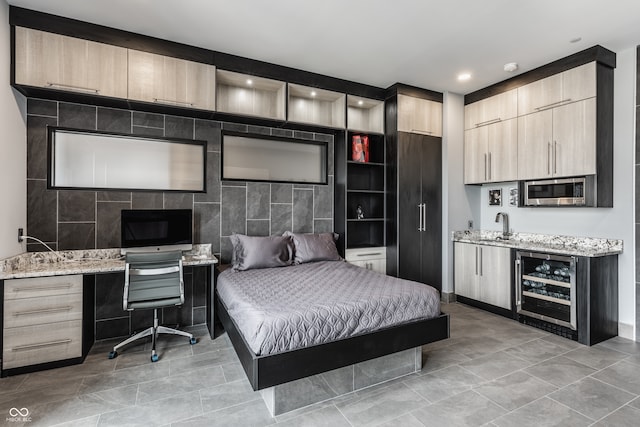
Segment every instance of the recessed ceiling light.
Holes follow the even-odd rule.
[[[572,39],[571,38],[570,43],[576,43],[581,41],[583,39],[580,37],[576,37]]]
[[[317,96],[316,95],[316,92],[314,91],[313,91],[309,94],[313,97]]]
[[[460,81],[466,81],[470,79],[471,78],[471,74],[469,73],[462,73],[458,75],[457,78]]]
[[[253,83],[254,82],[250,79],[247,79],[246,82],[247,85],[251,86]]]
[[[363,101],[362,100],[358,100],[358,105],[361,105],[359,106],[363,105]]]
[[[514,62],[512,62],[504,65],[504,71],[509,72],[513,72],[517,70],[518,68],[518,64]]]

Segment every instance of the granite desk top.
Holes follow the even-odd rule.
[[[0,280],[64,275],[85,274],[94,274],[124,271],[125,265],[124,256],[120,254],[120,248],[108,249],[49,252],[28,252],[9,258],[0,261]],[[211,253],[211,244],[194,245],[193,250],[185,254],[183,262],[184,266],[212,265],[218,263],[218,259]]]
[[[623,241],[614,239],[552,235],[528,233],[513,233],[508,240],[501,239],[502,232],[496,231],[472,230],[452,232],[452,241],[506,247],[537,252],[590,257],[595,257],[611,255],[622,253],[623,249]]]

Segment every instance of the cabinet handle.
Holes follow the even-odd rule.
[[[547,163],[548,169],[548,175],[551,175],[551,164],[552,160],[551,149],[551,144],[552,143],[548,142],[548,151],[547,149],[548,159]]]
[[[66,307],[62,307],[39,310],[25,311],[23,311],[14,313],[14,316],[32,315],[37,314],[48,314],[52,313],[68,311],[72,310],[73,306],[64,306]]]
[[[164,103],[175,104],[184,105],[189,107],[193,107],[194,103],[180,101],[165,99],[157,98],[153,98],[155,104],[156,103]]]
[[[555,175],[557,172],[557,143],[558,142],[554,141],[554,145],[553,160],[553,171]]]
[[[415,129],[411,129],[411,133],[423,134],[428,135],[432,135],[433,133],[433,131],[425,130]]]
[[[72,342],[72,340],[70,339],[65,339],[63,340],[53,341],[42,343],[32,344],[19,346],[12,348],[12,351],[23,351],[28,350],[45,347],[57,345],[67,344]]]
[[[486,125],[492,124],[495,123],[500,122],[503,120],[499,117],[497,118],[496,118],[482,122],[477,123],[476,122],[475,127],[480,127]]]
[[[482,276],[483,276],[483,248],[481,247],[479,247],[479,253],[480,257],[479,264],[479,275]]]
[[[369,256],[375,256],[382,255],[381,251],[376,253],[367,253],[357,254],[356,256],[360,257]]]
[[[70,284],[60,284],[62,285],[50,286],[45,286],[23,287],[19,287],[15,288],[16,293],[17,292],[33,292],[38,291],[55,290],[68,289],[72,287],[74,285]]]
[[[492,178],[492,171],[491,156],[491,152],[489,152],[488,155],[488,179],[491,180]]]
[[[99,89],[82,87],[78,86],[71,85],[51,82],[47,82],[46,86],[52,88],[58,88],[71,90],[76,91],[92,93],[99,94]]]
[[[475,248],[475,275],[478,275],[478,251],[479,247],[477,245]]]
[[[555,106],[569,102],[573,99],[569,98],[568,98],[563,100],[548,104],[543,106],[533,108],[535,109],[533,110],[540,111],[546,109],[551,108]]]

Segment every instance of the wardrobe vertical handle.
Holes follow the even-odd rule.
[[[426,203],[423,203],[422,206],[423,206],[422,211],[422,218],[423,230],[421,230],[427,232],[426,224],[427,226],[426,215]]]
[[[422,204],[418,204],[419,211],[419,215],[418,219],[419,221],[418,230],[419,232],[423,231],[422,228]]]

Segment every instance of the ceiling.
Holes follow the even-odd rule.
[[[616,52],[640,45],[640,1],[636,0],[366,0],[32,0],[8,0],[9,4],[219,51],[381,87],[400,82],[434,90],[465,94],[598,44]],[[504,71],[503,65],[510,62],[518,62],[519,70],[511,73]],[[463,72],[471,73],[471,78],[465,82],[457,81],[457,75]]]

